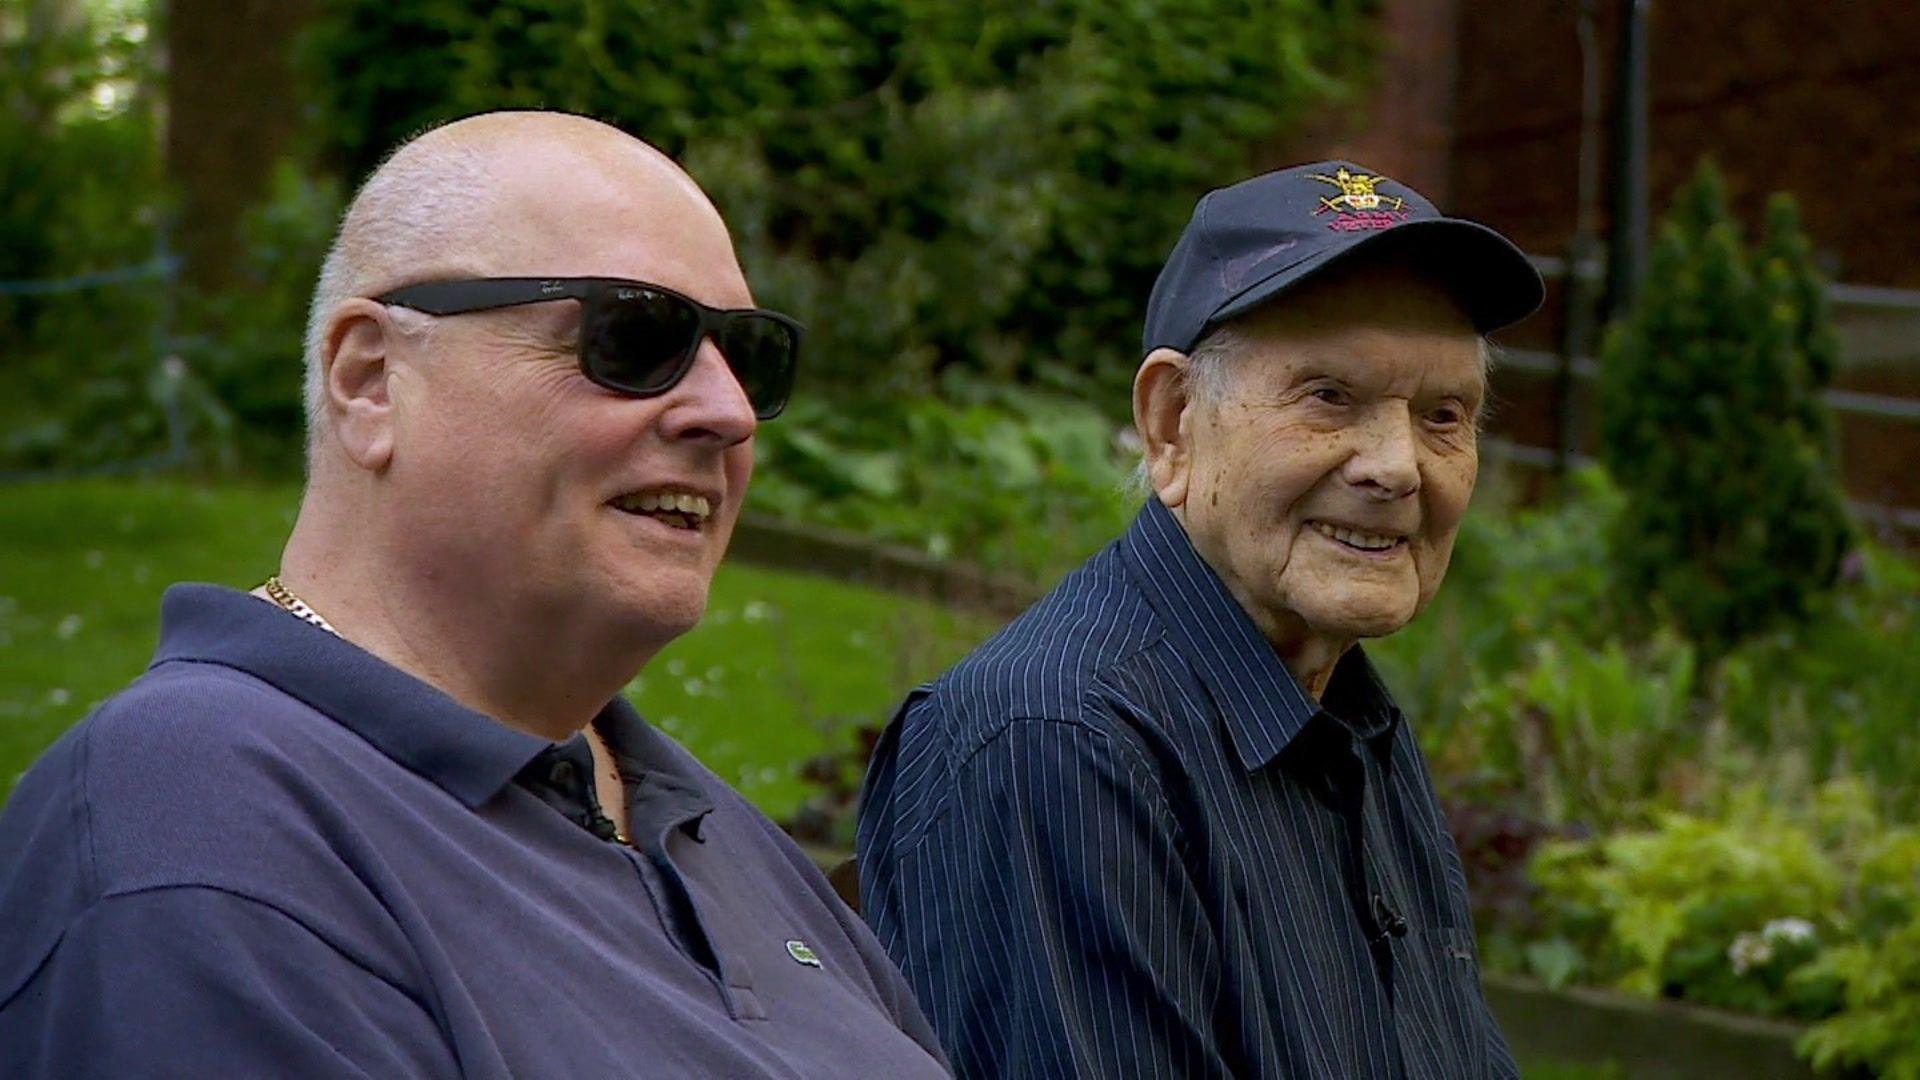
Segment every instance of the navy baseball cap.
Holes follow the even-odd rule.
[[[1200,201],[1156,281],[1148,303],[1143,339],[1145,353],[1164,346],[1187,353],[1215,326],[1269,302],[1314,275],[1361,252],[1415,266],[1453,294],[1481,334],[1511,325],[1535,311],[1545,298],[1544,282],[1523,253],[1498,232],[1475,222],[1445,216],[1415,190],[1349,161],[1329,161],[1270,172],[1209,193]]]

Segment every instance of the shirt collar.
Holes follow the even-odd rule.
[[[254,596],[218,586],[183,583],[169,588],[162,599],[160,643],[153,664],[176,660],[213,663],[239,670],[278,688],[355,732],[395,761],[434,782],[472,808],[496,795],[536,756],[555,744],[501,724],[334,634],[307,623]],[[646,728],[622,698],[606,710],[618,713],[625,749],[638,744],[625,720]]]
[[[630,811],[629,832],[640,836],[643,830],[673,825],[688,828],[697,839],[699,818],[713,811],[716,805],[698,779],[689,754],[645,721],[624,697],[615,697],[593,722],[610,749],[622,776],[637,786],[639,795]]]
[[[1157,498],[1150,497],[1119,545],[1138,589],[1168,629],[1171,640],[1207,690],[1222,717],[1244,769],[1251,771],[1264,767],[1280,754],[1323,708],[1299,684],[1211,566],[1200,557],[1178,520]],[[1356,645],[1337,663],[1325,695],[1344,726],[1376,747],[1389,738],[1400,717],[1371,663]]]

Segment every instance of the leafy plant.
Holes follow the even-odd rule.
[[[1830,910],[1840,891],[1839,873],[1809,835],[1768,815],[1756,794],[1744,804],[1739,825],[1671,813],[1661,815],[1654,829],[1547,846],[1533,868],[1561,940],[1572,942],[1586,962],[1585,977],[1640,994],[1726,999],[1728,987],[1755,973],[1732,947],[1744,934],[1762,933],[1771,922]],[[1750,1007],[1772,1003],[1763,999],[1746,1002]]]
[[[1839,779],[1819,787],[1810,802],[1796,807],[1757,785],[1737,791],[1709,815],[1663,813],[1650,828],[1546,846],[1532,867],[1546,917],[1536,943],[1539,956],[1574,956],[1571,976],[1637,992],[1804,1019],[1839,1016],[1808,1042],[1829,1061],[1883,1063],[1898,1046],[1920,1046],[1874,1036],[1875,1026],[1920,1006],[1920,982],[1907,981],[1920,967],[1900,952],[1920,904],[1920,830],[1886,825],[1866,784]]]
[[[1841,987],[1842,1012],[1812,1029],[1801,1041],[1800,1048],[1819,1068],[1860,1065],[1888,1078],[1920,1078],[1920,832],[1902,830],[1881,838],[1863,865],[1857,901],[1860,912],[1858,937],[1827,951],[1798,975],[1804,982],[1829,981]]]
[[[1836,980],[1843,986],[1844,1011],[1803,1035],[1798,1048],[1819,1068],[1859,1065],[1891,1080],[1912,1080],[1920,1075],[1920,914],[1914,920],[1878,941],[1852,943],[1829,951],[1804,973]]]
[[[1806,625],[1751,640],[1728,658],[1721,673],[1722,709],[1742,742],[1775,756],[1800,755],[1813,775],[1850,770],[1874,779],[1888,809],[1906,816],[1920,811],[1920,740],[1914,739],[1916,718],[1920,718],[1920,666],[1911,661],[1920,651],[1920,565],[1899,553],[1864,544],[1850,557],[1841,583]]]
[[[1003,575],[1043,580],[1071,566],[1122,531],[1136,506],[1120,489],[1127,470],[1110,423],[1093,407],[1053,395],[950,379],[947,396],[830,404],[817,397],[797,399],[780,422],[762,428],[751,505],[786,517],[831,525],[914,546],[938,558],[961,558]]]
[[[1537,642],[1527,663],[1503,676],[1489,676],[1462,701],[1462,728],[1478,738],[1453,740],[1439,751],[1446,756],[1470,754],[1519,780],[1532,805],[1550,822],[1581,821],[1601,828],[1628,820],[1647,798],[1686,781],[1673,772],[1690,768],[1695,756],[1686,751],[1700,744],[1703,730],[1692,704],[1697,662],[1690,646],[1668,634],[1634,649],[1612,640],[1598,649],[1568,648],[1552,637]]]

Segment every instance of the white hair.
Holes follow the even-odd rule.
[[[1177,385],[1188,398],[1216,408],[1226,399],[1231,387],[1231,378],[1227,369],[1244,348],[1245,338],[1229,323],[1208,331],[1188,354],[1188,362],[1174,376]],[[1139,456],[1134,468],[1122,485],[1125,494],[1134,499],[1144,498],[1154,491],[1145,455],[1146,447],[1142,439]]]
[[[317,442],[327,425],[323,361],[333,309],[350,298],[374,295],[428,273],[450,271],[452,259],[471,258],[459,249],[480,219],[489,190],[489,175],[481,154],[468,146],[439,144],[417,149],[418,135],[391,153],[356,192],[328,249],[309,307],[303,351],[303,398],[310,472]],[[431,319],[396,309],[396,324],[412,335],[429,333]]]

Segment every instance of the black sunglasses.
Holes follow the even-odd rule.
[[[443,316],[570,298],[583,303],[578,355],[581,371],[600,386],[641,397],[656,396],[674,387],[692,367],[702,340],[712,337],[760,420],[772,419],[784,409],[792,389],[803,327],[789,316],[763,309],[718,310],[661,286],[636,281],[605,278],[485,278],[422,283],[396,289],[374,298],[378,302]]]

